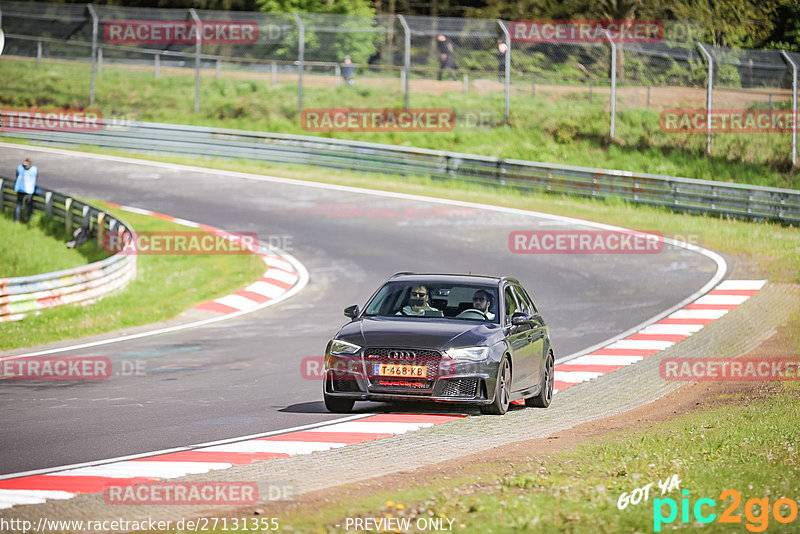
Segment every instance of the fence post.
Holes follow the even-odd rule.
[[[465,72],[463,75],[463,92],[464,94],[468,94],[469,80],[468,75],[469,74]]]
[[[504,98],[505,102],[504,107],[504,120],[507,125],[509,121],[510,109],[510,75],[511,53],[511,42],[510,35],[506,26],[502,20],[498,19],[497,21],[504,35],[505,39],[506,48],[504,60]]]
[[[98,26],[98,18],[93,6],[90,2],[86,7],[92,19],[92,33],[91,56],[91,72],[90,95],[90,106],[94,105],[95,96],[96,59]],[[37,54],[37,67],[39,58]]]
[[[65,232],[67,236],[72,236],[72,210],[73,198],[65,198]]]
[[[305,32],[305,28],[303,23],[297,12],[292,12],[297,25],[299,34],[298,39],[298,63],[299,67],[298,74],[298,111],[302,113],[303,105],[303,82],[304,60]]]
[[[3,188],[4,181],[1,177],[0,180],[0,214],[2,214],[4,210],[4,197],[5,199]]]
[[[189,8],[190,14],[195,24],[197,33],[196,32],[195,45],[195,89],[194,112],[199,112],[200,103],[199,102],[200,78],[202,37],[201,38],[202,24],[198,15],[194,8]]]
[[[84,205],[82,209],[82,225],[85,226],[90,226],[91,220],[91,209],[88,205]]]
[[[611,107],[610,130],[610,138],[614,140],[615,134],[616,99],[616,83],[617,61],[617,47],[610,35],[610,32],[606,29],[604,33],[611,47]]]
[[[215,79],[219,79],[221,74],[221,61],[222,60],[218,59],[216,61],[216,68],[215,75]]]
[[[160,58],[161,54],[155,54],[154,57],[154,78],[157,79],[159,78]]]
[[[707,145],[707,155],[710,155],[711,151],[711,141],[712,143],[711,131],[713,86],[713,65],[714,63],[713,58],[703,45],[704,44],[698,42],[697,45],[700,50],[707,60],[708,64],[707,83]]]
[[[335,87],[339,87],[340,86],[341,68],[340,64],[336,63],[334,67],[334,72],[336,81],[335,82]]]
[[[37,48],[36,63],[37,67],[39,67],[41,62],[42,56],[42,41],[40,40],[38,41],[37,42]]]
[[[97,74],[102,74],[103,66],[103,48],[99,47],[97,51]]]
[[[783,58],[789,63],[792,68],[792,109],[793,113],[792,128],[792,164],[796,166],[797,160],[797,98],[798,66],[785,51],[781,51]]]
[[[104,231],[105,233],[104,223],[106,215],[104,212],[99,212],[97,215],[97,242],[98,246],[103,247],[104,243]]]
[[[271,64],[271,85],[273,86],[277,85],[277,65],[276,61],[272,61]]]
[[[649,84],[647,87],[647,108],[649,108],[651,103],[651,87]]]
[[[410,67],[411,63],[410,58],[410,28],[402,15],[397,15],[398,19],[403,27],[404,35],[404,75],[403,79],[404,91],[404,109],[409,109],[409,89]]]
[[[45,193],[45,209],[47,219],[52,219],[53,199],[53,192],[49,191]]]

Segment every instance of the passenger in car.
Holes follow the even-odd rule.
[[[412,287],[408,300],[408,304],[395,314],[397,315],[416,316],[425,316],[442,317],[443,313],[439,310],[430,306],[428,302],[429,296],[429,291],[427,287],[420,285]]]
[[[491,295],[487,291],[479,290],[474,293],[472,301],[473,301],[473,308],[483,312],[489,320],[494,320],[495,314],[490,312],[489,309],[491,305]]]

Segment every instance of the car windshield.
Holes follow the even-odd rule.
[[[412,282],[389,282],[383,286],[368,304],[364,312],[364,316],[401,316],[419,318],[435,317],[471,321],[498,323],[497,298],[497,289],[491,286]]]

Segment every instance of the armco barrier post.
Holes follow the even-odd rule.
[[[46,216],[49,220],[52,218],[53,200],[53,193],[49,190],[45,195],[45,207]]]
[[[4,210],[4,199],[5,197],[3,189],[4,181],[1,177],[0,180],[0,214],[2,214]]]
[[[792,106],[793,114],[792,145],[792,150],[791,159],[793,167],[797,162],[797,93],[798,71],[798,66],[785,51],[781,51],[782,56],[786,62],[788,62],[792,68]]]
[[[65,232],[67,236],[72,236],[72,209],[73,199],[69,197],[65,199]]]
[[[91,222],[91,211],[89,206],[85,205],[84,205],[82,209],[82,226],[89,226]]]
[[[99,212],[97,216],[97,240],[98,246],[102,247],[104,242],[103,237],[104,239],[104,225],[106,214],[103,212]]]
[[[703,45],[702,43],[697,43],[697,46],[705,57],[708,62],[707,85],[707,108],[706,112],[707,118],[707,155],[710,155],[711,151],[711,132],[713,85],[713,65],[714,63],[713,58]]]

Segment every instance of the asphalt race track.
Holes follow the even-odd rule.
[[[252,314],[200,328],[105,345],[65,354],[110,357],[115,368],[123,360],[145,362],[144,376],[116,376],[104,381],[64,382],[7,382],[0,384],[0,475],[121,456],[298,426],[342,417],[327,413],[321,401],[321,382],[303,378],[299,362],[305,357],[322,355],[328,338],[346,321],[341,310],[349,304],[362,304],[387,277],[398,271],[471,273],[516,276],[530,292],[549,324],[557,359],[617,335],[683,300],[705,284],[716,273],[716,264],[703,255],[667,246],[658,254],[593,255],[519,255],[509,252],[508,237],[512,230],[567,229],[564,223],[547,219],[329,189],[188,172],[157,166],[109,161],[28,150],[1,148],[0,163],[7,178],[25,155],[31,155],[40,170],[40,185],[79,196],[145,208],[235,231],[257,232],[262,241],[277,236],[291,236],[291,252],[310,272],[309,286],[287,301]],[[382,408],[379,404],[357,403],[356,410],[365,412]]]

